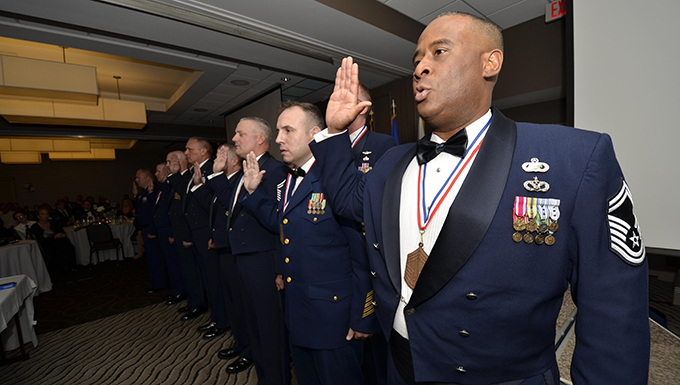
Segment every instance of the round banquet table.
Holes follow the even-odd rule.
[[[38,285],[38,294],[52,290],[52,282],[38,244],[35,240],[23,240],[16,243],[10,244],[0,247],[0,277],[5,277],[19,275],[25,275]]]
[[[75,228],[70,226],[64,228],[67,236],[75,246],[77,263],[81,265],[86,265],[90,264],[90,250],[89,241],[87,236],[86,227]],[[114,238],[118,238],[121,242],[123,246],[123,257],[127,258],[131,257],[135,254],[133,245],[130,238],[134,231],[134,226],[132,222],[127,222],[118,224],[108,224],[111,228]],[[98,262],[95,252],[94,256],[94,265],[101,261],[112,260],[117,260],[116,249],[111,249],[98,252],[100,260]]]

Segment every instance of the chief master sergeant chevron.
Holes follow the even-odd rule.
[[[514,123],[491,106],[492,92],[503,62],[503,46],[501,30],[491,22],[464,13],[439,15],[421,34],[414,57],[413,87],[417,109],[430,133],[419,142],[390,149],[368,174],[357,173],[345,127],[369,103],[357,101],[358,68],[350,58],[343,60],[327,110],[328,131],[317,134],[311,147],[332,208],[342,215],[364,221],[370,266],[375,273],[374,285],[377,314],[384,333],[389,339],[388,384],[442,383],[469,384],[559,384],[559,375],[554,350],[555,322],[568,284],[578,309],[571,374],[574,384],[647,384],[649,362],[648,283],[644,248],[629,191],[608,135],[559,126]]]

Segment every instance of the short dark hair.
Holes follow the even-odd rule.
[[[151,178],[153,178],[154,174],[150,169],[146,168],[143,168],[138,171],[140,171],[147,176]]]
[[[325,127],[323,116],[321,112],[318,107],[310,103],[306,103],[295,101],[288,100],[288,101],[282,103],[279,109],[279,113],[291,108],[296,107],[301,108],[307,117],[306,121],[307,125],[306,129],[307,131],[311,130],[315,126],[321,129]]]
[[[366,85],[364,83],[360,82],[359,83],[359,93],[364,92],[368,97],[369,98],[365,101],[372,101],[372,96],[370,91]]]
[[[496,47],[502,51],[504,51],[504,43],[502,31],[502,28],[492,21],[488,19],[464,12],[446,12],[437,16],[435,20],[441,17],[446,16],[454,16],[458,15],[468,17],[472,19],[477,27],[492,40]]]

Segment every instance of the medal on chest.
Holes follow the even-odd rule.
[[[465,155],[459,161],[442,186],[439,186],[438,190],[434,197],[428,205],[426,202],[426,193],[427,163],[419,165],[417,203],[417,217],[420,236],[420,241],[417,248],[412,252],[408,254],[404,274],[404,280],[411,289],[414,289],[420,274],[429,257],[424,248],[424,235],[429,224],[460,177],[471,165],[472,161],[478,152],[483,140],[483,135],[486,131],[492,119],[489,120],[467,149]]]

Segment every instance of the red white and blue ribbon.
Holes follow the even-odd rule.
[[[284,199],[283,213],[285,213],[291,197],[292,197],[296,182],[297,178],[292,178],[292,174],[288,174],[286,182],[286,185]],[[314,165],[315,161],[314,161],[310,167],[309,170]],[[307,172],[309,171],[308,169]]]
[[[366,125],[361,128],[356,137],[352,140],[351,147],[354,148],[355,144],[366,134],[367,130],[367,126]]]
[[[480,131],[471,144],[466,150],[464,157],[460,159],[456,166],[439,190],[428,207],[425,199],[425,186],[427,163],[420,166],[418,180],[418,192],[417,196],[418,202],[418,224],[420,229],[423,230],[427,227],[444,200],[462,173],[469,168],[483,141],[483,136],[490,124],[491,117],[481,131]]]
[[[286,210],[289,203],[289,199],[292,195],[292,191],[294,187],[294,181],[295,183],[294,179],[292,184],[291,181],[293,179],[291,174],[288,174],[287,179],[284,197],[284,201],[283,212],[284,214]]]

